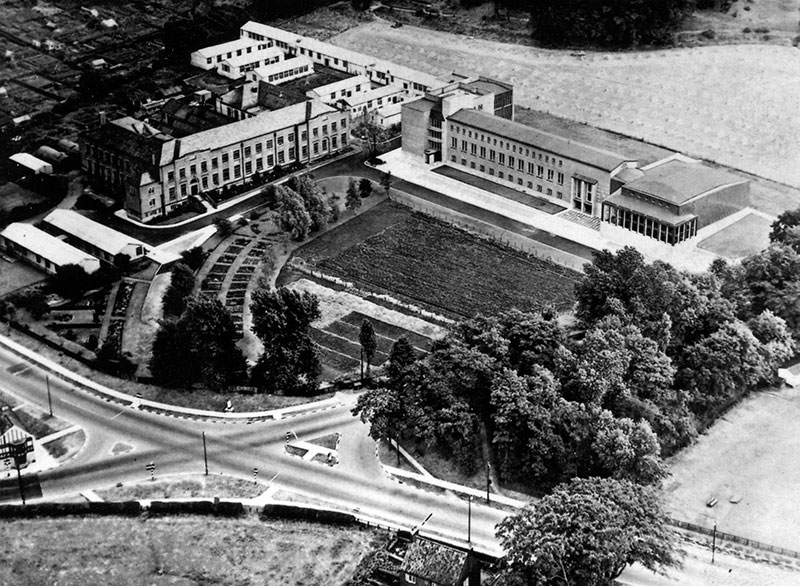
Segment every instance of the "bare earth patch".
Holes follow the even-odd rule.
[[[150,586],[213,584],[219,586],[237,586],[245,584],[268,584],[272,586],[289,586],[344,583],[352,574],[361,557],[385,537],[367,529],[338,527],[300,522],[261,521],[254,518],[228,519],[186,516],[143,519],[105,518],[43,519],[21,520],[0,524],[0,584],[58,584],[62,586],[97,586],[109,584],[140,584]]]
[[[665,483],[668,494],[668,505],[676,518],[712,528],[715,519],[719,530],[796,551],[800,550],[800,508],[797,504],[797,496],[800,492],[800,436],[797,432],[797,423],[800,418],[800,389],[782,389],[753,394],[713,425],[696,443],[673,458],[670,464],[671,475]],[[706,502],[713,495],[719,502],[712,508],[706,507]],[[731,497],[741,497],[740,503],[730,503]]]
[[[553,51],[470,38],[413,27],[391,28],[388,22],[375,21],[355,27],[331,39],[335,44],[399,63],[406,63],[433,74],[444,75],[454,71],[474,73],[509,81],[515,85],[515,100],[518,104],[594,125],[781,182],[800,186],[800,152],[796,147],[796,138],[800,133],[800,118],[793,107],[800,82],[800,52],[793,47],[768,45],[736,45],[628,53],[590,53],[581,59],[565,51]]]

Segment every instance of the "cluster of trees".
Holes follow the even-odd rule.
[[[575,477],[604,477],[652,485],[665,475],[660,454],[673,452],[693,439],[699,426],[713,419],[722,409],[756,386],[772,382],[778,365],[794,353],[792,336],[774,304],[756,302],[752,291],[764,289],[746,276],[753,257],[738,270],[718,262],[713,272],[697,275],[677,271],[666,263],[647,264],[639,252],[629,247],[617,253],[599,252],[576,288],[576,314],[582,331],[569,337],[550,310],[531,315],[514,310],[494,317],[478,316],[458,324],[445,338],[434,343],[430,353],[389,378],[388,388],[372,390],[361,397],[354,411],[370,424],[373,437],[412,437],[422,449],[433,448],[455,460],[467,472],[473,471],[484,444],[491,448],[502,479],[524,482],[540,492]],[[767,264],[771,253],[756,256]],[[782,243],[771,246],[789,254]]]
[[[538,0],[534,2],[524,2],[517,0],[511,0],[506,4],[513,8],[529,9],[532,34],[540,43],[550,46],[565,46],[584,45],[621,48],[642,45],[661,45],[670,44],[684,17],[694,9],[694,0]]]
[[[295,240],[302,241],[311,233],[320,231],[327,223],[337,221],[339,217],[339,210],[335,196],[326,200],[326,195],[306,174],[298,177],[291,177],[285,184],[275,187],[274,200],[278,202],[278,217],[281,228],[289,233]]]

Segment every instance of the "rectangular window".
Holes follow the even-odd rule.
[[[206,176],[203,176],[201,179],[202,188],[203,190],[207,190],[208,188],[208,180]]]
[[[179,171],[179,175],[180,179],[185,179],[186,177],[186,169],[184,168],[180,168]]]
[[[185,197],[187,194],[187,188],[186,184],[181,184],[180,186],[180,190],[181,196]]]
[[[494,160],[495,162],[495,152],[494,150],[490,150],[489,153],[489,160],[493,162]]]
[[[519,158],[517,167],[520,172],[524,171],[524,166],[525,164],[523,160]]]
[[[451,148],[456,149],[457,149],[458,145],[458,139],[455,137],[451,137]]]
[[[328,126],[327,124],[323,124],[322,127],[322,134],[328,134]]]
[[[252,173],[252,162],[248,160],[248,161],[245,162],[245,175],[248,176]]]
[[[258,143],[255,143],[255,153],[257,153],[257,154],[262,152],[262,145],[259,141]]]
[[[200,168],[202,173],[205,174],[209,171],[208,170],[207,162],[202,160]]]
[[[240,151],[237,149],[233,151],[233,159],[235,160],[239,160],[240,158]]]
[[[531,175],[535,174],[535,166],[533,163],[529,162],[527,164],[527,173]]]
[[[256,170],[259,171],[263,168],[263,161],[260,157],[256,159]]]
[[[222,164],[225,165],[229,162],[229,157],[228,153],[223,153],[221,157]]]
[[[217,173],[213,173],[215,174],[212,174],[212,182],[214,185],[218,185],[219,183],[219,176]]]
[[[486,156],[486,147],[482,146],[480,148],[480,155],[478,155],[482,158],[485,158]]]
[[[233,166],[234,178],[239,178],[241,175],[241,165],[237,164]]]
[[[550,169],[548,169],[547,172],[547,181],[549,182],[553,182],[554,178],[554,170]]]
[[[473,143],[470,146],[470,151],[471,155],[475,156],[477,153],[477,145]]]
[[[498,178],[503,179],[504,177],[504,172],[502,171],[498,171]]]
[[[266,149],[268,150],[272,150],[273,146],[273,141],[274,140],[270,139],[266,141]]]
[[[495,172],[494,168],[491,167],[488,169],[489,175],[493,176],[495,173]]]
[[[314,137],[318,137],[319,133],[319,129],[315,127],[315,128],[312,129],[312,134]]]
[[[285,160],[285,158],[284,151],[279,151],[278,154],[278,163],[280,164],[284,164]]]
[[[463,152],[467,152],[467,144],[468,144],[466,140],[462,140],[461,143],[461,151]]]
[[[190,174],[194,176],[195,175],[197,174],[196,167],[195,163],[190,166]]]
[[[167,179],[169,182],[173,182],[175,177],[174,176],[174,171],[170,170],[167,174]]]
[[[222,174],[223,182],[226,182],[230,180],[230,173],[229,168],[225,167],[224,169],[223,167]]]
[[[295,147],[290,147],[288,150],[288,157],[291,161],[292,160],[295,158]]]
[[[564,183],[564,173],[560,172],[557,175],[557,182],[559,185],[563,185]]]
[[[347,137],[346,133],[341,133],[340,137],[341,143],[342,146],[344,147],[347,143]]]
[[[170,201],[175,199],[176,194],[176,190],[175,186],[170,186],[168,191],[169,199]],[[154,200],[151,200],[152,204],[150,205],[154,205]]]
[[[319,142],[315,141],[313,144],[313,154],[316,155],[319,153]]]
[[[274,155],[270,154],[267,157],[267,166],[268,168],[272,168],[274,165]]]
[[[303,159],[306,159],[308,156],[308,147],[307,145],[303,145],[301,148],[301,155]]]
[[[528,181],[527,184],[527,188],[529,189],[533,189],[533,183],[530,181]]]
[[[457,162],[457,159],[455,155],[451,155],[451,161],[453,162]]]
[[[215,157],[213,157],[211,163],[212,169],[214,169],[218,168],[218,159]]]
[[[244,149],[244,157],[249,158],[251,155],[251,147],[249,146],[245,146]]]
[[[346,126],[346,118],[342,118],[341,121],[341,127],[343,130]]]
[[[537,168],[537,177],[542,178],[544,175],[544,167],[540,165],[538,165]]]
[[[284,144],[284,138],[282,135],[278,135],[280,136],[277,136],[277,145],[280,146]]]
[[[337,136],[333,135],[331,138],[331,148],[334,149],[338,148],[338,141]]]
[[[509,156],[508,159],[508,166],[512,168],[512,170],[515,166],[515,157],[513,156]]]
[[[337,122],[335,121],[334,120],[331,124],[331,132],[334,133],[337,131]]]
[[[498,156],[498,161],[500,165],[504,165],[505,163],[505,154],[503,153],[499,153]]]

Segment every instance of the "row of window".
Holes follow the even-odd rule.
[[[487,173],[491,176],[496,176],[500,179],[504,179],[512,183],[515,183],[520,186],[526,186],[529,190],[534,190],[534,183],[529,180],[526,182],[525,178],[516,176],[511,173],[506,174],[505,170],[497,170],[493,167],[487,167],[482,164],[478,165],[473,161],[468,163],[471,169],[478,170],[483,173]],[[535,185],[536,192],[545,193],[549,196],[555,195],[558,199],[563,199],[564,195],[563,191],[555,191],[551,188],[545,188],[540,182]],[[468,162],[466,158],[460,158],[460,165],[467,166]],[[450,155],[451,162],[459,162],[455,155]]]
[[[234,53],[232,51],[224,54],[220,54],[216,56],[216,62],[219,63],[221,62],[223,58],[228,59],[232,58]],[[266,43],[257,45],[257,50],[262,50],[268,48],[269,44]],[[235,51],[235,56],[241,56],[243,53],[243,49],[239,49]],[[249,46],[244,49],[247,54],[251,53],[253,48],[252,46]],[[208,57],[207,60],[207,64],[212,64],[214,60],[214,57]]]
[[[503,152],[498,152],[493,149],[488,149],[484,146],[480,146],[462,139],[461,142],[461,152],[469,152],[471,155],[486,159],[488,153],[488,160],[519,171],[531,175],[535,174],[537,178],[544,179],[546,174],[546,181],[551,182],[555,182],[559,185],[564,185],[564,181],[565,177],[563,172],[557,172],[551,168],[546,168],[542,165],[529,161],[525,161],[521,156],[517,157]],[[451,148],[458,149],[458,139],[455,137],[451,137]],[[441,134],[434,131],[429,131],[429,135],[435,138],[434,134]]]
[[[477,131],[473,131],[450,123],[450,131],[456,134],[460,134],[467,138],[478,140],[507,151],[532,158],[537,158],[537,154],[536,150],[529,147],[524,147],[506,140],[496,138]],[[556,165],[559,167],[563,167],[563,160],[549,154],[538,152],[538,160],[543,161],[548,164]]]
[[[268,76],[267,81],[271,83],[285,79],[289,77],[293,77],[303,75],[309,71],[309,65],[307,64],[302,66],[293,68],[273,74]]]
[[[610,205],[603,205],[603,221],[638,233],[645,236],[670,244],[675,244],[693,237],[697,232],[697,218],[693,219],[678,226],[671,226],[660,221],[632,211]]]

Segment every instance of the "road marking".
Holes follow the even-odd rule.
[[[115,419],[119,416],[123,414],[125,411],[126,410],[122,410],[115,415],[110,418],[110,420],[114,420]]]

